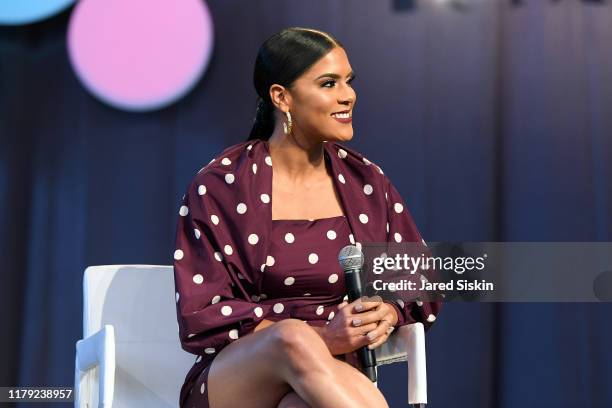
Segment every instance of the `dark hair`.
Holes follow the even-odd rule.
[[[269,89],[274,84],[279,84],[289,89],[295,80],[332,49],[343,44],[329,34],[319,30],[296,27],[291,27],[282,30],[268,38],[259,49],[255,63],[253,78],[254,86],[258,95],[256,115],[248,140],[259,139],[268,140],[272,133],[275,125],[274,114],[274,106],[270,98]]]

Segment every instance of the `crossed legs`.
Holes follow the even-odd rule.
[[[208,378],[208,395],[210,408],[232,408],[238,406],[246,406],[256,408],[306,408],[310,407],[325,408],[357,407],[388,408],[384,397],[371,381],[357,369],[348,364],[333,357],[319,335],[306,323],[298,319],[285,319],[233,342],[221,350],[211,365]]]

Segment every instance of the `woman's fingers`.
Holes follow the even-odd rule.
[[[354,312],[362,312],[371,309],[375,308],[384,302],[381,297],[377,295],[371,297],[367,296],[362,296],[358,299],[352,302]]]
[[[353,313],[361,313],[372,309],[376,309],[382,302],[376,301],[366,301],[359,299],[354,302],[353,309],[352,308]]]
[[[367,333],[367,337],[371,343],[368,346],[369,349],[374,349],[376,348],[385,342],[390,334],[395,328],[386,320],[382,320],[377,328]]]
[[[376,309],[354,314],[352,320],[353,326],[358,326],[366,324],[380,321],[386,318],[391,318],[388,316],[389,310],[381,307],[380,309]]]
[[[374,342],[367,345],[368,349],[373,350],[377,348],[386,342],[388,338],[388,335],[383,335],[385,336],[382,336]]]

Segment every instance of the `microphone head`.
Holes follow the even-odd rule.
[[[340,251],[338,259],[341,266],[344,271],[354,269],[361,269],[364,263],[364,256],[360,249],[353,245],[347,245]]]

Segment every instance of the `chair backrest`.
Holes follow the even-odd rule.
[[[185,376],[196,357],[181,349],[178,333],[178,327],[176,315],[173,270],[172,266],[140,265],[106,265],[86,268],[84,279],[84,338],[101,329],[105,323],[114,325],[116,342],[115,350],[116,356],[114,407],[178,407],[179,392]],[[90,406],[97,406],[97,401],[93,400]]]

